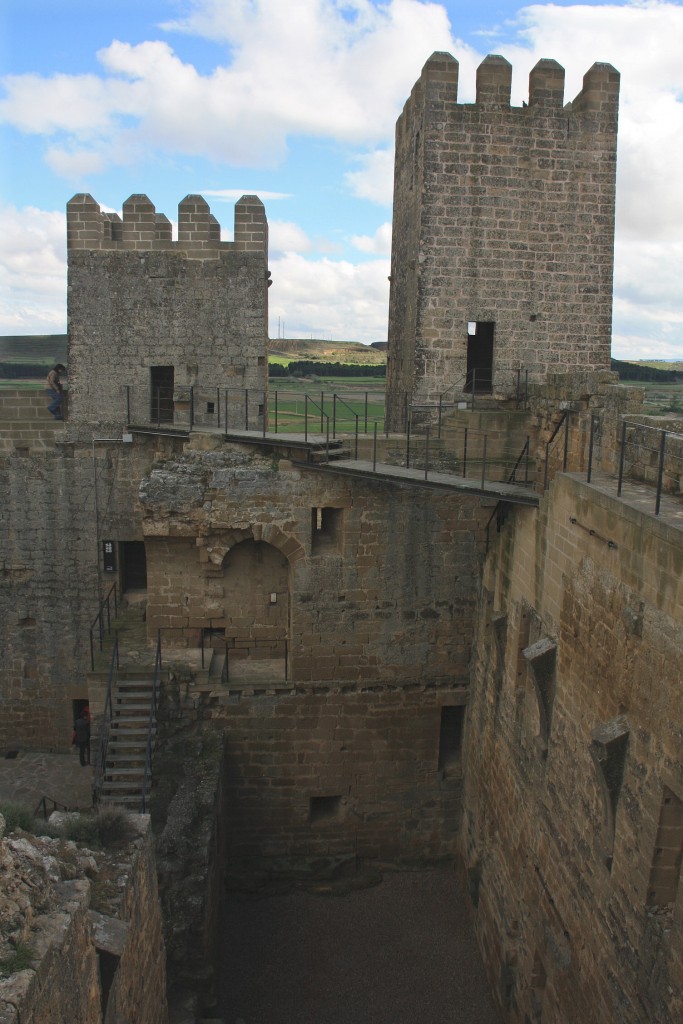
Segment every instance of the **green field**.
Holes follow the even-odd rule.
[[[287,382],[280,380],[270,382],[269,407],[270,430],[275,430],[277,417],[277,432],[299,432],[304,430],[307,422],[309,431],[326,434],[328,421],[330,432],[341,433],[355,433],[357,417],[359,433],[372,432],[375,420],[379,424],[378,429],[382,429],[384,424],[384,387],[378,386],[377,378],[328,378],[319,380],[315,385],[311,381]]]

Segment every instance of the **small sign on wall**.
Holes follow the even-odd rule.
[[[105,572],[116,572],[116,551],[115,542],[110,540],[102,540],[103,558],[103,567]]]

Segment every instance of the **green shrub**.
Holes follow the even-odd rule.
[[[0,803],[0,812],[6,820],[6,834],[19,829],[35,835],[55,837],[58,833],[53,826],[43,819],[35,817],[30,809],[23,804],[9,803]]]
[[[101,844],[106,847],[129,842],[137,834],[130,816],[127,812],[120,808],[104,804],[96,815],[98,833]]]
[[[7,977],[13,974],[31,967],[35,958],[35,954],[30,946],[22,942],[18,942],[12,952],[7,956],[0,960],[0,977]]]

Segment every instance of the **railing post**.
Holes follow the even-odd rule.
[[[409,416],[406,421],[406,468],[410,468],[410,451],[411,429],[411,419]]]
[[[520,376],[521,370],[519,367],[516,371],[516,408],[519,409],[520,401]]]
[[[529,472],[530,450],[530,438],[527,434],[526,447],[525,472],[525,485],[528,485],[529,479]]]
[[[249,404],[248,389],[245,388],[245,430],[249,431]]]
[[[285,654],[284,663],[285,677],[285,681],[288,681],[288,640],[285,636],[284,643],[284,648]]]
[[[476,381],[476,367],[472,371],[472,412],[475,408]]]
[[[366,389],[365,393],[364,406],[364,433],[367,434],[368,430],[368,393]]]
[[[229,389],[227,387],[225,390],[224,421],[226,435],[228,431],[228,393]]]
[[[329,451],[330,433],[330,418],[328,414],[325,418],[326,424],[326,461],[329,465],[330,457]]]
[[[278,393],[277,388],[274,392],[275,402],[275,423],[274,425],[276,435],[278,430]]]
[[[593,413],[591,413],[590,423],[589,444],[588,469],[587,472],[587,482],[590,483],[592,476],[592,469],[594,445],[594,437],[595,417]]]
[[[442,402],[443,396],[440,392],[439,396],[438,415],[438,438],[441,439],[442,417]]]
[[[567,413],[565,423],[565,437],[564,442],[563,465],[563,472],[566,472],[568,463],[569,432],[569,421],[570,419],[568,411]]]
[[[463,460],[463,477],[466,479],[467,475],[468,433],[468,429],[466,426],[464,429]]]
[[[220,430],[220,387],[217,387],[216,390],[217,394],[216,395],[217,421],[217,426]]]
[[[430,443],[430,427],[428,424],[426,430],[425,455],[425,465],[424,476],[425,482],[428,478],[429,465]]]
[[[333,394],[333,405],[332,428],[332,435],[333,439],[336,438],[336,408],[337,396],[335,391]]]
[[[626,432],[627,426],[626,421],[623,421],[622,426],[621,446],[620,453],[617,496],[621,496],[623,478],[625,455]]]
[[[304,396],[304,405],[305,409],[304,420],[304,428],[305,426],[304,435],[305,443],[309,442],[308,441],[308,395],[307,392]]]
[[[267,393],[264,388],[263,394],[263,398],[262,409],[263,409],[262,418],[263,427],[262,431],[262,435],[265,439],[267,430],[266,431],[268,414],[267,405]]]
[[[485,488],[486,461],[487,453],[487,434],[484,434],[483,447],[482,467],[482,471],[481,486],[483,491]]]
[[[126,397],[127,419],[127,424],[130,424],[131,420],[130,415],[130,385],[125,385],[126,393]]]
[[[374,422],[373,451],[373,472],[377,471],[376,470],[377,456],[377,430],[378,424],[376,419]]]
[[[656,496],[655,515],[659,515],[660,511],[661,498],[663,483],[663,478],[665,458],[666,434],[666,430],[661,430],[661,437],[658,472],[657,491]]]
[[[404,394],[404,416],[403,420],[404,424],[409,424],[409,411],[408,394],[407,390]],[[386,392],[385,394],[385,405],[386,403]]]
[[[320,434],[324,433],[324,392],[321,392],[320,413]]]
[[[359,417],[357,413],[355,415],[355,442],[354,457],[357,461],[358,457],[359,431]]]

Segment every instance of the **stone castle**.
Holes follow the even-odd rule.
[[[69,293],[69,407],[64,427],[45,426],[45,409],[18,395],[3,399],[0,744],[5,749],[68,746],[75,707],[87,699],[103,727],[111,727],[109,687],[154,671],[158,687],[151,794],[143,786],[142,805],[151,806],[164,911],[169,978],[207,991],[225,884],[346,864],[451,862],[466,878],[480,948],[503,1019],[522,1024],[673,1024],[683,1016],[683,894],[679,883],[683,840],[683,584],[682,425],[644,416],[639,392],[620,388],[609,364],[619,75],[610,65],[594,64],[577,99],[564,105],[562,68],[542,60],[531,73],[528,105],[510,107],[510,65],[489,56],[478,70],[476,104],[457,103],[457,61],[435,53],[426,64],[397,126],[386,423],[331,438],[329,409],[316,405],[302,433],[278,428],[278,406],[267,380],[268,234],[264,207],[249,195],[236,204],[234,242],[226,243],[201,196],[180,203],[178,241],[146,196],[131,196],[118,219],[81,194],[68,205]],[[128,616],[141,609],[134,641],[120,628],[109,670],[98,650],[113,588]],[[123,773],[105,764],[104,776],[127,793]]]

